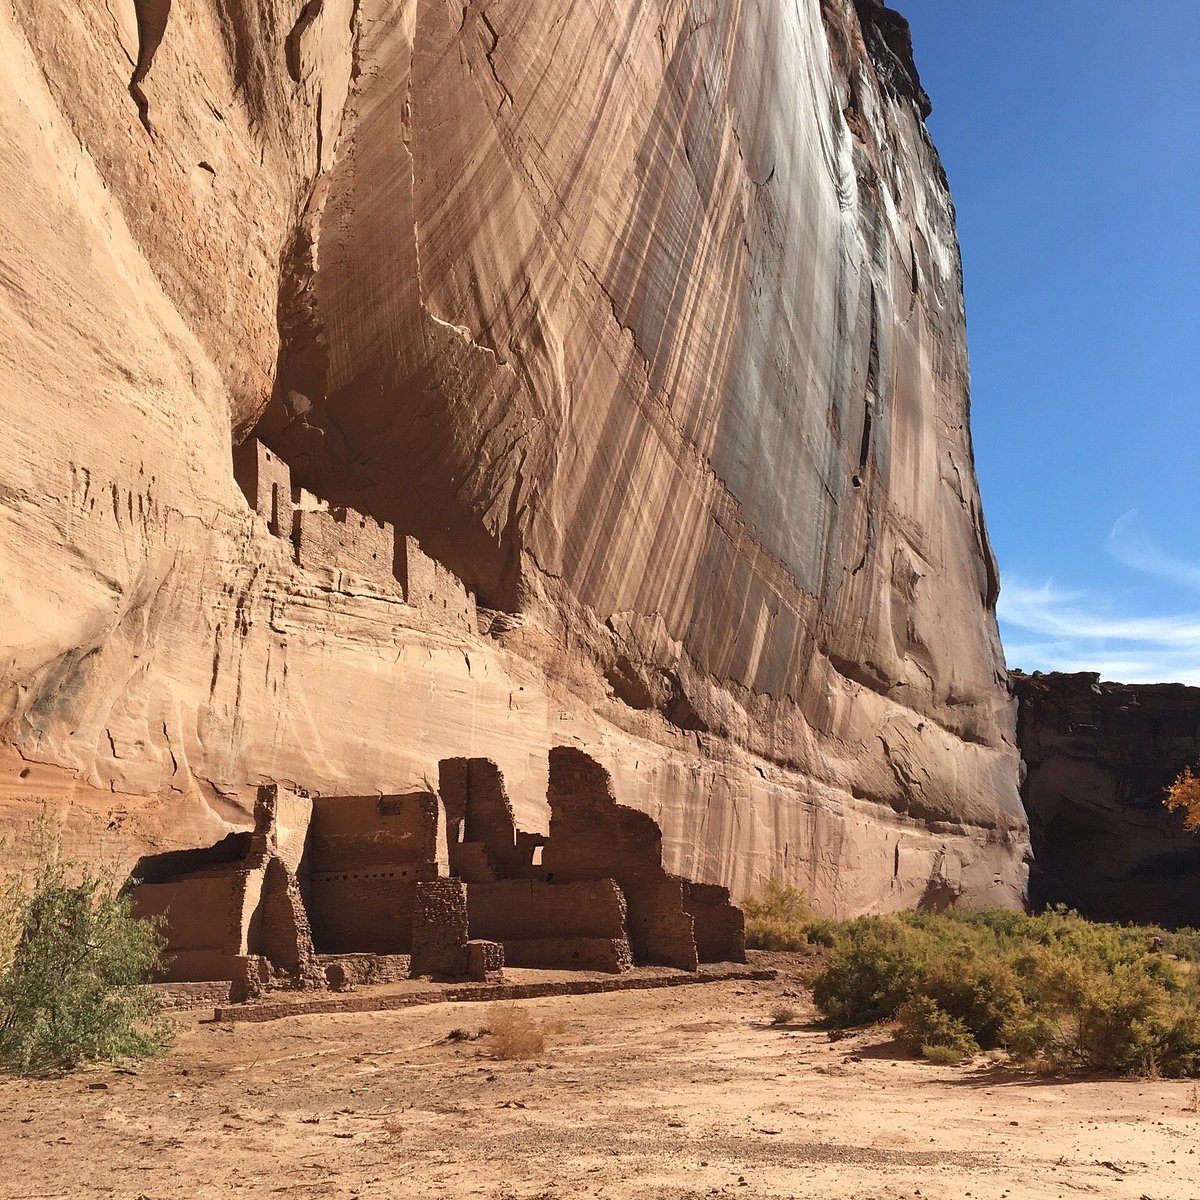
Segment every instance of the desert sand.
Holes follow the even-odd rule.
[[[213,1023],[207,1011],[182,1016],[179,1042],[169,1058],[124,1071],[104,1066],[59,1079],[0,1083],[0,1138],[7,1166],[0,1192],[13,1200],[106,1196],[160,1200],[241,1196],[351,1197],[485,1197],[501,1200],[634,1196],[664,1200],[711,1196],[951,1200],[1016,1200],[1088,1196],[1189,1200],[1200,1197],[1200,1114],[1195,1085],[1187,1081],[1029,1076],[983,1058],[961,1067],[934,1066],[904,1056],[881,1027],[831,1041],[787,962],[778,979],[523,1002],[550,1030],[545,1053],[535,1061],[498,1061],[487,1039],[447,1040],[454,1029],[474,1033],[489,1020],[487,1004],[445,1004],[395,1012],[291,1017],[264,1024]],[[798,1010],[790,1025],[773,1027],[769,1015],[781,1004]]]

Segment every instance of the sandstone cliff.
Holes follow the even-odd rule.
[[[1094,919],[1196,925],[1200,920],[1200,836],[1186,831],[1181,817],[1163,809],[1164,793],[1181,768],[1200,762],[1200,689],[1177,684],[1127,685],[1099,681],[1098,674],[1013,675],[1019,703],[1019,741],[1026,767],[1023,794],[1030,821],[1036,865],[1030,888],[1036,903],[1066,902]]]
[[[546,749],[576,743],[611,768],[619,799],[656,817],[670,869],[744,890],[779,871],[831,909],[1020,901],[1027,844],[1009,699],[993,615],[998,582],[981,515],[970,446],[963,302],[953,216],[904,22],[875,0],[759,4],[392,0],[17,0],[0,10],[0,48],[9,82],[0,101],[0,408],[8,438],[0,451],[0,788],[10,824],[48,795],[77,845],[121,860],[248,826],[254,785],[276,779],[334,795],[405,789],[451,755],[485,755],[502,766],[523,828],[545,826]],[[309,570],[248,506],[232,475],[232,448],[254,430],[310,493],[396,525],[478,594],[479,632],[446,622],[349,569]]]

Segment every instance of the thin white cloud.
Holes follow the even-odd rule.
[[[1125,513],[1113,523],[1106,540],[1106,550],[1113,558],[1132,569],[1154,577],[1172,580],[1200,591],[1200,564],[1186,560],[1164,549],[1144,532],[1139,523],[1138,512],[1134,509]]]
[[[1008,665],[1026,670],[1099,672],[1103,678],[1125,682],[1182,682],[1200,687],[1200,613],[1147,616],[1130,616],[1110,611],[1078,592],[1066,591],[1049,582],[1032,587],[1011,574],[1004,577],[998,608]]]

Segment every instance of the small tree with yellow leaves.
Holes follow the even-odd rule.
[[[1190,767],[1185,767],[1168,789],[1164,802],[1169,811],[1183,811],[1186,829],[1193,831],[1200,830],[1200,778],[1193,773]]]

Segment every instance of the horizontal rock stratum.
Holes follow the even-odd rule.
[[[14,830],[48,797],[74,848],[119,862],[248,827],[256,785],[273,780],[333,796],[406,791],[454,755],[489,757],[503,769],[522,828],[545,829],[546,750],[576,744],[610,769],[618,798],[659,822],[668,870],[745,892],[778,872],[835,912],[954,903],[1019,904],[1028,834],[1018,792],[1014,718],[993,613],[998,585],[972,466],[961,276],[951,197],[932,141],[905,22],[875,0],[755,4],[388,0],[17,0],[0,10],[0,48],[9,85],[0,97],[0,415],[0,805]],[[298,559],[282,509],[253,513],[233,474],[233,449],[253,433],[289,471],[308,546]],[[391,544],[433,581],[426,591],[377,567]]]

